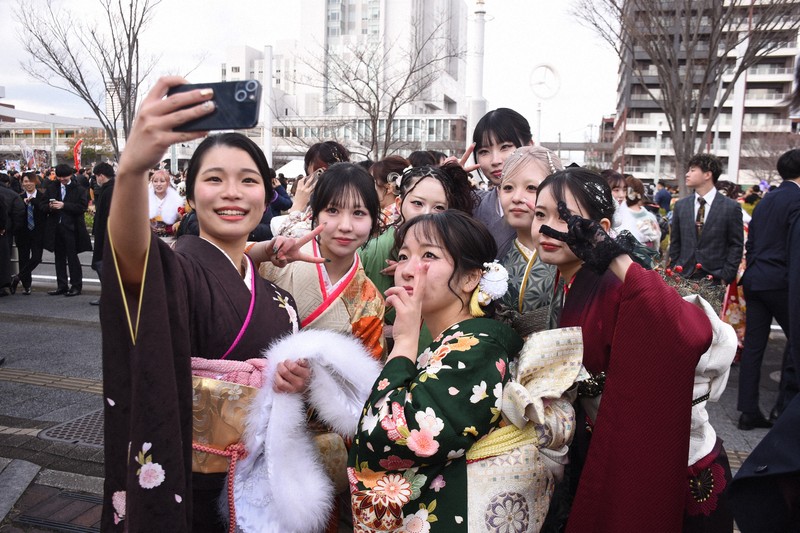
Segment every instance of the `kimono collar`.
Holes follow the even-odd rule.
[[[251,262],[245,253],[243,257],[244,269],[244,276],[243,280],[248,290],[252,293],[253,289],[253,285],[252,281],[253,279]],[[232,266],[236,269],[237,273],[239,272],[239,268],[235,264],[231,257],[227,253],[214,243],[207,239],[200,237],[202,239],[212,245],[224,255],[230,262]]]

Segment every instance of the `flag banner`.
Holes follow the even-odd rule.
[[[29,165],[29,168],[45,168],[50,166],[50,154],[48,150],[35,149],[33,152],[34,165]]]
[[[83,139],[79,139],[76,143],[73,150],[74,164],[76,169],[81,169],[81,160]]]
[[[30,169],[34,168],[35,164],[34,154],[34,150],[23,140],[20,144],[21,154],[22,152],[22,158],[27,168]]]

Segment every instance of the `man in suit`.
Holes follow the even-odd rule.
[[[8,175],[0,172],[0,200],[3,204],[3,231],[0,235],[0,297],[9,296],[12,279],[11,272],[11,250],[15,234],[22,226],[24,214],[23,204],[18,194],[10,188],[10,179]]]
[[[682,276],[697,279],[710,277],[711,282],[729,284],[735,279],[743,252],[743,226],[742,211],[737,202],[717,192],[715,185],[722,171],[722,165],[718,158],[709,154],[697,154],[690,159],[686,179],[686,187],[694,189],[694,193],[676,202],[673,211],[669,260],[671,268],[682,267]]]
[[[761,414],[758,401],[761,363],[768,339],[773,318],[779,323],[787,338],[787,347],[783,365],[779,400],[771,414],[771,418],[777,418],[796,393],[798,388],[796,370],[789,355],[792,339],[789,328],[788,267],[789,251],[787,247],[791,225],[800,212],[800,149],[793,149],[783,154],[778,160],[777,167],[783,181],[779,187],[768,194],[758,203],[749,226],[747,249],[747,268],[741,280],[746,303],[746,327],[739,380],[738,401],[738,410],[742,412],[739,422],[739,429],[747,430],[757,427],[771,427],[771,423]]]
[[[92,249],[90,239],[85,225],[84,214],[88,207],[88,191],[72,179],[72,168],[65,164],[58,164],[55,171],[57,180],[49,184],[46,192],[48,216],[45,248],[54,250],[57,282],[57,288],[47,293],[53,295],[78,296],[82,289],[82,272],[78,254]],[[67,275],[67,267],[69,267],[69,279]]]
[[[37,189],[39,181],[35,173],[31,172],[25,174],[22,179],[23,192],[20,196],[25,206],[25,220],[21,229],[16,234],[20,269],[18,274],[12,278],[11,293],[16,293],[19,283],[23,285],[23,295],[31,295],[32,272],[41,262],[42,257],[47,216],[46,210],[47,202],[44,194]]]
[[[95,214],[92,232],[94,238],[94,249],[92,257],[92,268],[98,273],[98,277],[102,280],[103,256],[107,225],[113,191],[115,172],[113,167],[107,163],[98,163],[93,170],[93,174],[99,187],[95,197]],[[90,302],[91,305],[100,305],[99,298]]]

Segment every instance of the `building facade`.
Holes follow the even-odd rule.
[[[336,140],[355,153],[375,159],[385,152],[405,155],[414,150],[435,149],[452,153],[463,148],[466,138],[465,60],[467,21],[467,6],[465,0],[302,0],[297,3],[304,34],[296,40],[280,40],[261,50],[247,46],[228,47],[220,75],[223,82],[254,78],[264,80],[271,61],[272,82],[268,92],[268,105],[271,116],[272,149],[276,161],[300,157],[310,145],[321,140]],[[432,64],[430,69],[422,69],[411,76],[411,86],[429,77],[432,81],[418,84],[427,88],[408,98],[405,91],[403,105],[396,106],[400,80],[410,72],[409,59],[412,54]],[[375,81],[365,85],[351,79],[359,61],[374,77]],[[357,101],[363,96],[372,108],[380,108],[375,122]],[[391,130],[388,144],[383,137],[388,124]],[[394,117],[387,116],[394,105]],[[436,57],[451,56],[440,61]],[[376,146],[373,132],[379,139]]]
[[[785,103],[792,90],[796,58],[799,52],[797,22],[800,17],[800,2],[793,17],[780,22],[771,29],[771,38],[778,46],[740,76],[729,98],[720,104],[719,94],[733,81],[733,67],[737,60],[735,52],[728,54],[729,68],[725,71],[718,96],[703,102],[700,120],[700,132],[704,131],[710,107],[722,107],[711,134],[696,139],[696,145],[722,159],[725,167],[723,179],[745,184],[776,179],[775,161],[781,153],[796,144],[790,136],[797,131],[800,117],[792,117]],[[641,75],[635,74],[632,68],[621,68],[618,89],[617,121],[615,125],[613,165],[615,169],[649,180],[656,178],[668,180],[681,177],[687,169],[675,168],[675,153],[665,115],[651,96],[661,97],[662,91],[656,67],[644,49],[637,47],[622,61],[639,67]],[[735,15],[734,22],[747,21],[748,5]],[[711,32],[711,20],[707,14],[695,13],[708,26],[707,33]],[[677,75],[685,75],[685,66],[679,66]],[[680,31],[682,25],[676,24],[676,32]],[[675,4],[670,0],[661,4]],[[710,46],[701,41],[699,46]]]

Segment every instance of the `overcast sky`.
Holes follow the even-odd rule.
[[[509,107],[521,112],[529,121],[536,136],[538,98],[532,91],[530,85],[531,72],[536,65],[545,63],[554,67],[560,75],[561,88],[555,96],[542,102],[542,139],[553,143],[561,132],[563,141],[582,141],[588,138],[591,123],[596,138],[601,117],[615,112],[618,62],[612,50],[588,29],[579,24],[569,13],[571,0],[486,0],[487,18],[485,48],[484,90],[488,108]],[[298,14],[290,13],[292,2],[284,0],[164,0],[157,8],[156,17],[142,38],[143,49],[160,57],[155,74],[184,73],[205,56],[202,65],[189,76],[191,82],[217,81],[226,46],[245,44],[259,49],[280,39],[303,35]],[[17,38],[19,30],[12,12],[17,0],[0,0],[0,33],[3,43],[0,59],[0,86],[5,86],[5,102],[27,111],[75,116],[92,116],[88,106],[72,95],[49,87],[30,78],[19,64],[26,56]],[[97,0],[64,0],[57,3],[84,15],[88,20],[99,12]]]

